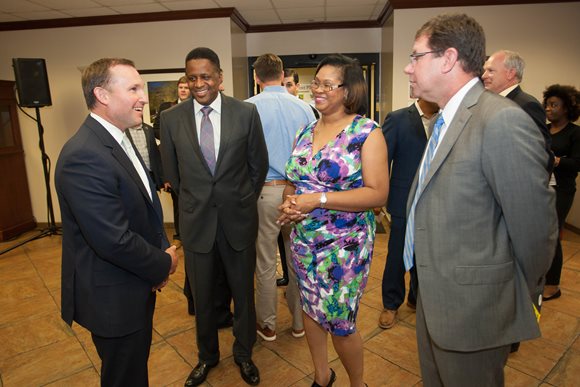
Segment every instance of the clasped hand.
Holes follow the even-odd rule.
[[[300,195],[287,195],[285,201],[278,208],[281,214],[277,220],[277,224],[283,225],[290,223],[295,223],[301,221],[307,217],[309,213],[317,207],[319,202],[316,199],[316,194],[302,194]]]

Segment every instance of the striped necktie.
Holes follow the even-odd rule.
[[[209,117],[209,115],[213,109],[208,106],[204,106],[201,110],[203,116],[201,121],[200,130],[200,144],[202,153],[213,176],[215,171],[216,159],[215,155],[214,136],[213,126]]]
[[[408,217],[406,226],[405,239],[403,258],[406,271],[409,271],[414,265],[414,226],[415,210],[418,199],[422,192],[424,182],[429,170],[431,162],[434,156],[436,148],[438,143],[441,130],[444,124],[444,120],[442,114],[440,114],[434,125],[433,131],[428,144],[426,153],[421,166],[418,181],[414,198]]]

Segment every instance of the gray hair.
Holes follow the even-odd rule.
[[[516,52],[508,50],[500,50],[505,54],[504,63],[505,67],[509,69],[515,69],[517,78],[521,83],[525,67],[525,62],[521,56]]]

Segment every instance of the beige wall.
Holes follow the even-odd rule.
[[[252,33],[247,35],[247,40],[248,56],[258,56],[270,52],[279,55],[292,55],[324,53],[378,53],[381,49],[381,30],[378,28],[370,28],[368,29],[345,29],[317,30],[286,32]]]
[[[60,150],[67,139],[74,134],[88,113],[81,90],[79,69],[102,57],[119,56],[134,60],[139,69],[183,68],[185,55],[194,47],[202,45],[214,49],[221,59],[226,90],[233,90],[232,49],[229,17],[218,19],[145,23],[19,31],[0,32],[0,79],[14,80],[11,62],[12,57],[45,58],[49,77],[53,106],[40,109],[42,122],[45,130],[45,141],[46,151],[52,161],[51,185],[56,219],[60,223],[60,212],[54,186],[54,170]],[[36,123],[19,112],[19,117],[24,146],[25,159],[34,215],[38,222],[47,222],[45,192]],[[162,193],[162,200],[166,222],[172,222],[171,200],[168,194]],[[34,109],[26,109],[30,114],[34,115]]]
[[[226,89],[226,94],[232,95],[236,98],[243,100],[247,99],[249,96],[249,89],[248,69],[246,35],[234,22],[230,22],[231,26],[232,59],[233,69],[232,76],[233,88],[233,92],[228,93],[228,89]]]

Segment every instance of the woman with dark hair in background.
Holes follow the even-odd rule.
[[[543,94],[543,103],[545,110],[552,141],[552,150],[555,156],[554,165],[554,173],[555,181],[550,184],[555,184],[556,196],[556,205],[560,232],[573,203],[576,190],[576,178],[580,168],[580,126],[573,124],[579,117],[580,111],[579,104],[580,94],[575,87],[555,84],[548,87]],[[546,282],[543,294],[543,300],[547,301],[561,296],[561,291],[559,287],[563,261],[561,242],[558,237],[556,252],[551,266],[546,276]]]
[[[333,345],[349,376],[351,386],[363,386],[363,343],[355,324],[360,300],[367,282],[375,236],[375,220],[372,208],[384,206],[388,195],[387,149],[379,124],[365,117],[368,105],[367,88],[361,67],[357,61],[343,55],[331,55],[322,60],[318,66],[311,87],[317,109],[322,117],[298,132],[294,150],[287,164],[286,174],[291,185],[286,188],[279,223],[295,222],[292,234],[292,262],[296,270],[300,289],[306,335],[315,370],[313,386],[331,386],[336,378],[335,372],[329,368],[327,349],[327,333],[331,334]]]

